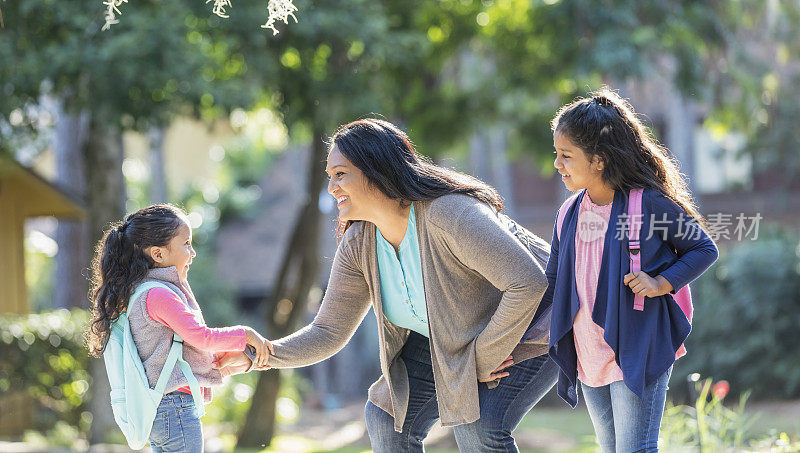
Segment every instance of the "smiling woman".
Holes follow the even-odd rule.
[[[275,341],[269,365],[276,368],[300,367],[321,361],[338,352],[349,340],[371,306],[377,315],[382,377],[371,386],[365,416],[373,451],[422,451],[422,442],[436,421],[453,427],[460,451],[518,451],[511,433],[522,418],[555,383],[557,367],[546,355],[550,309],[539,303],[547,285],[543,270],[549,245],[504,215],[502,201],[496,190],[476,178],[438,166],[418,154],[408,136],[393,124],[378,119],[363,119],[344,125],[333,136],[327,162],[328,192],[336,199],[339,212],[339,243],[323,302],[313,322],[296,333]],[[228,354],[218,365],[240,371],[250,362],[241,354]]]

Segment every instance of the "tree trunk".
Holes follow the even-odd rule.
[[[489,159],[491,163],[492,184],[498,191],[503,199],[504,205],[504,212],[513,218],[515,214],[515,198],[512,173],[507,154],[507,128],[498,125],[489,128]]]
[[[165,170],[164,166],[165,162],[164,157],[164,130],[160,127],[152,127],[148,133],[150,145],[150,198],[152,204],[165,203],[167,200],[167,188]]]
[[[55,260],[54,286],[58,289],[53,294],[53,308],[71,308],[75,307],[86,308],[88,304],[88,287],[84,272],[89,266],[91,249],[89,245],[89,233],[87,219],[75,220],[60,219],[58,223],[55,240],[60,245]],[[56,135],[54,146],[56,161],[56,183],[82,199],[86,197],[85,163],[82,152],[86,139],[89,117],[88,111],[74,112],[70,110],[69,102],[70,96],[66,93],[58,102],[57,112]]]
[[[507,145],[506,140],[507,129],[497,125],[490,125],[478,131],[474,132],[470,139],[469,148],[470,165],[473,176],[494,187],[499,193],[503,199],[505,208],[504,212],[513,217],[514,213],[514,202],[513,183],[510,166],[506,154]]]
[[[321,127],[315,127],[311,152],[308,163],[306,201],[298,217],[285,253],[272,296],[268,306],[267,320],[267,332],[273,338],[281,338],[296,330],[306,308],[308,295],[316,280],[319,267],[318,251],[320,214],[318,203],[324,180],[325,148],[323,131]],[[275,429],[275,410],[280,381],[279,369],[261,373],[243,428],[238,437],[237,448],[261,448],[270,445]]]
[[[104,230],[109,224],[122,218],[124,214],[124,205],[126,197],[122,166],[123,155],[122,138],[120,131],[93,118],[89,130],[89,137],[84,150],[87,189],[88,219],[90,244],[94,244],[101,239]],[[114,421],[109,398],[110,389],[102,359],[91,359],[90,370],[92,377],[89,407],[93,417],[89,440],[92,445],[104,441],[107,434],[114,429]]]
[[[695,140],[695,135],[697,119],[697,108],[694,100],[680,93],[679,88],[674,88],[675,93],[668,107],[666,144],[674,156],[679,160],[681,172],[688,176],[688,185],[691,192],[695,195],[695,170],[694,166]]]
[[[488,152],[489,142],[486,131],[481,129],[475,131],[470,138],[469,147],[469,156],[472,175],[479,179],[492,185],[491,174],[489,170],[489,154]]]

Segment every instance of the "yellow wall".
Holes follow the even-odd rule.
[[[213,146],[229,144],[235,133],[226,120],[220,120],[211,124],[190,118],[179,117],[172,122],[165,132],[164,143],[164,151],[166,171],[168,185],[173,194],[178,193],[190,183],[214,176],[219,164],[209,157],[209,151]],[[138,159],[149,168],[149,141],[144,133],[128,131],[123,134],[123,145],[126,158]],[[52,181],[56,176],[56,165],[54,153],[49,151],[40,155],[34,164],[34,171]]]
[[[42,178],[7,157],[0,156],[0,313],[27,314],[30,308],[25,280],[24,255],[24,224],[27,217],[50,216],[78,218],[86,214],[74,201]]]
[[[196,183],[214,176],[220,164],[209,157],[209,151],[214,146],[228,144],[235,134],[227,121],[218,121],[210,125],[204,122],[187,118],[177,118],[171,124],[169,128],[165,131],[164,144],[165,171],[169,195],[175,195],[179,193],[189,184]],[[123,135],[125,154],[126,158],[138,159],[149,168],[149,141],[144,134],[133,132],[127,132]]]
[[[7,179],[0,179],[0,314],[5,313],[23,314],[29,312],[29,305],[24,276],[24,216],[22,203],[24,199],[24,194],[19,193],[19,188]]]

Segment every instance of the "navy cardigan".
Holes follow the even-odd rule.
[[[633,310],[634,293],[623,283],[624,276],[629,273],[630,265],[626,240],[617,239],[617,223],[620,215],[627,213],[628,193],[615,191],[609,224],[605,239],[595,303],[592,314],[593,321],[605,329],[604,339],[614,352],[616,362],[622,370],[624,384],[640,398],[645,387],[658,379],[674,362],[676,352],[687,337],[691,329],[690,323],[671,295],[701,275],[718,258],[718,248],[704,230],[695,235],[682,235],[680,218],[688,219],[688,215],[675,203],[656,190],[645,189],[642,198],[642,221],[641,238],[642,270],[654,277],[660,274],[670,282],[674,289],[672,293],[654,298],[645,298],[644,311]],[[552,304],[549,356],[559,365],[558,395],[573,407],[577,405],[577,359],[572,328],[580,305],[574,276],[575,262],[575,234],[580,203],[585,194],[585,190],[576,197],[564,216],[560,241],[554,227],[550,256],[546,271],[548,286],[541,304]],[[654,234],[648,239],[652,218],[651,214],[655,215]]]

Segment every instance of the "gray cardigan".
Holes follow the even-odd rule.
[[[520,340],[531,322],[547,285],[544,272],[550,245],[536,237],[527,246],[515,236],[515,224],[488,205],[469,196],[453,194],[440,197],[432,201],[415,203],[425,299],[427,304],[432,362],[440,417],[443,426],[454,426],[479,420],[478,378],[487,378],[512,352],[516,363],[547,353],[548,335],[539,336],[534,342],[522,344]],[[327,288],[319,311],[311,324],[288,336],[273,342],[275,353],[269,360],[270,366],[279,368],[306,366],[328,358],[340,350],[349,340],[372,305],[377,317],[382,376],[369,388],[369,400],[394,417],[396,430],[401,432],[409,397],[409,386],[405,365],[398,355],[409,334],[409,330],[396,326],[385,318],[382,309],[376,249],[376,229],[373,224],[361,221],[353,224],[344,235],[336,252]],[[545,321],[549,328],[549,315]]]

